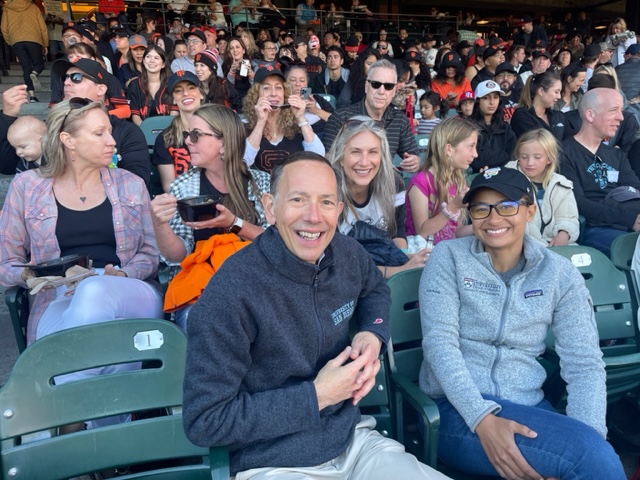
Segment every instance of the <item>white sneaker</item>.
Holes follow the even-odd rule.
[[[32,80],[34,86],[34,90],[41,90],[42,86],[40,81],[36,72],[32,72],[30,75],[31,80]]]

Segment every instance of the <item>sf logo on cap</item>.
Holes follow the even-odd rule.
[[[449,54],[447,57],[449,61],[452,61],[454,57],[453,54]]]
[[[485,179],[489,179],[500,173],[501,169],[500,167],[496,167],[489,169],[485,170],[483,175]]]
[[[179,77],[181,77],[185,75],[185,71],[183,70],[179,70],[174,73]]]

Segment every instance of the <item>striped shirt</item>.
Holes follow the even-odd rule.
[[[389,144],[391,157],[397,154],[401,157],[406,153],[418,155],[419,151],[408,119],[403,112],[390,105],[386,109],[383,115],[382,119]],[[326,150],[330,150],[335,139],[344,122],[349,119],[355,116],[369,116],[364,104],[364,100],[350,106],[335,111],[329,118],[326,124],[322,140]]]

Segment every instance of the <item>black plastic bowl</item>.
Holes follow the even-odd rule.
[[[187,198],[178,200],[177,207],[179,213],[183,221],[188,222],[198,222],[208,220],[216,217],[220,213],[215,206],[221,202],[223,197],[218,195],[209,195],[207,196],[200,196]]]
[[[73,266],[78,265],[87,269],[89,265],[89,259],[88,255],[73,254],[65,256],[35,265],[28,266],[37,277],[50,276],[64,276],[67,270]]]

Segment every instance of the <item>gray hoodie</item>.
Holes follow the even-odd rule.
[[[545,371],[536,358],[544,352],[549,327],[555,336],[555,348],[561,360],[562,376],[567,383],[568,398],[567,415],[592,427],[605,437],[606,390],[604,365],[599,347],[598,334],[589,293],[579,272],[568,260],[540,245],[525,234],[524,254],[526,261],[523,271],[516,273],[506,285],[494,269],[482,243],[472,236],[439,243],[432,253],[422,276],[420,287],[420,301],[425,358],[420,373],[420,386],[429,395],[436,398],[445,396],[461,415],[472,431],[487,414],[499,412],[500,407],[496,402],[483,399],[482,394],[487,394],[532,407],[543,399],[542,385],[546,377]]]

